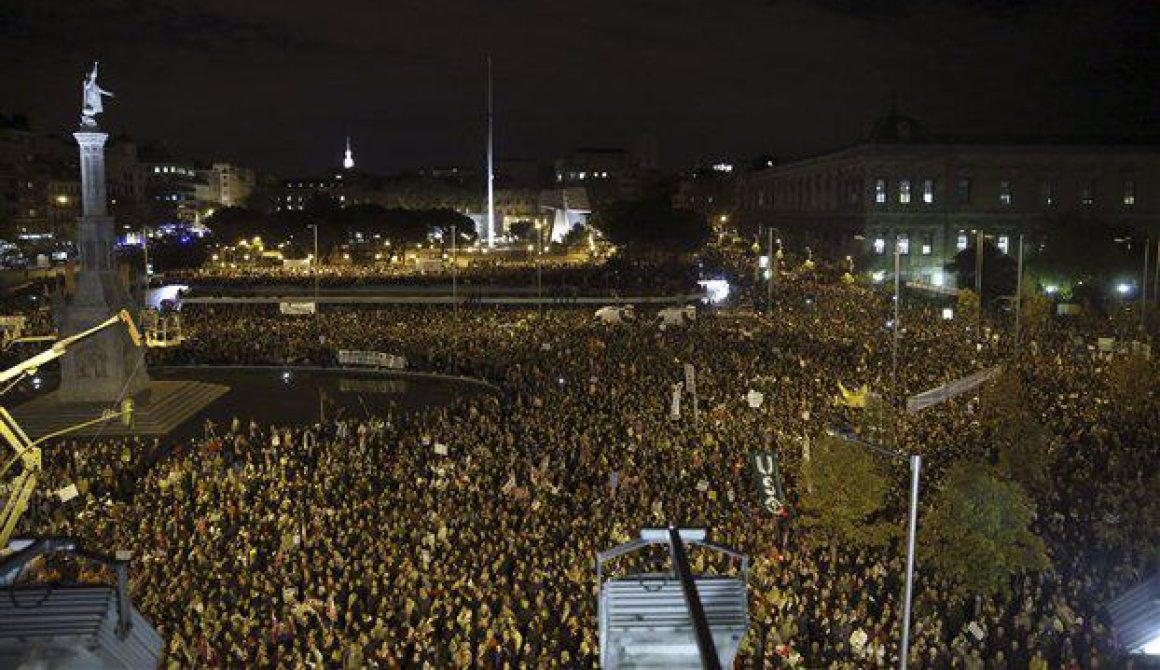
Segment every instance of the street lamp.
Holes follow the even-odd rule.
[[[875,452],[897,460],[909,459],[911,475],[911,484],[907,539],[907,555],[900,657],[900,669],[906,670],[908,662],[911,609],[913,593],[913,579],[919,487],[922,458],[920,454],[912,454],[908,456],[903,452],[861,440],[851,433],[840,431],[831,427],[826,429],[827,434],[847,442],[868,448]]]
[[[543,252],[542,231],[543,226],[541,221],[537,221],[535,225],[537,233],[536,267],[537,279],[537,308],[540,316],[542,317],[542,266],[541,257]]]
[[[307,226],[313,230],[313,243],[314,253],[311,264],[314,277],[314,297],[317,309],[317,305],[319,290],[318,262],[320,261],[318,243],[318,224],[310,224]]]

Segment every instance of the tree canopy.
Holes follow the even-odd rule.
[[[219,210],[206,220],[206,224],[220,241],[231,243],[257,236],[269,242],[294,240],[296,245],[305,249],[313,244],[313,232],[308,226],[317,225],[320,252],[325,254],[351,239],[356,233],[369,237],[379,236],[397,243],[412,243],[425,241],[428,234],[438,229],[448,235],[453,225],[458,233],[468,239],[474,238],[474,225],[470,218],[449,209],[431,209],[419,210],[395,208],[390,209],[374,204],[357,204],[342,208],[309,208],[305,210],[284,210],[265,215],[250,209],[230,207]]]
[[[1045,218],[1035,227],[1036,251],[1028,257],[1028,265],[1043,284],[1056,284],[1062,286],[1075,286],[1079,282],[1096,287],[1105,286],[1137,271],[1142,251],[1139,244],[1131,244],[1135,233],[1131,228],[1072,213],[1066,213]],[[1143,238],[1135,236],[1141,243]]]
[[[711,236],[711,228],[705,217],[689,209],[674,208],[668,198],[648,198],[650,199],[618,201],[596,212],[591,223],[613,244],[624,247],[632,254],[667,253],[684,253],[696,250],[705,245]]]
[[[1048,483],[1049,469],[1054,459],[1051,449],[1050,434],[1033,410],[1026,382],[1019,370],[1009,368],[985,385],[980,394],[981,421],[987,441],[992,447],[996,464],[1001,473],[1019,483],[1032,493],[1044,493]]]
[[[882,510],[889,485],[887,480],[880,472],[872,454],[865,449],[838,438],[826,435],[814,442],[809,460],[802,463],[803,479],[807,484],[800,501],[801,524],[832,541],[871,544],[880,542],[890,536],[893,525],[874,521],[873,517]]]
[[[1000,251],[996,245],[990,242],[984,242],[983,248],[982,277],[982,305],[989,306],[1001,296],[1014,294],[1018,276],[1016,260]],[[973,245],[957,253],[946,269],[956,274],[959,288],[974,290],[976,283],[977,246]]]
[[[984,464],[958,463],[948,472],[942,487],[935,495],[933,504],[920,525],[921,561],[959,580],[973,593],[990,593],[1004,586],[1010,576],[1024,569],[1041,569],[1048,566],[1045,544],[1029,529],[1036,509],[1018,482],[998,479]]]

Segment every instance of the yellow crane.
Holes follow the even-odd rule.
[[[19,519],[25,511],[42,471],[41,444],[47,440],[102,422],[120,417],[127,422],[133,411],[131,398],[121,401],[119,410],[108,410],[99,417],[32,440],[28,436],[5,408],[0,407],[0,439],[14,450],[14,455],[0,467],[0,482],[17,462],[21,463],[21,470],[9,487],[9,495],[0,514],[0,556],[7,551],[9,541]],[[122,309],[119,313],[84,331],[57,341],[48,349],[0,373],[0,393],[6,392],[25,377],[36,373],[39,368],[65,355],[68,347],[119,323],[124,324],[135,347],[141,347],[141,338],[128,312]]]

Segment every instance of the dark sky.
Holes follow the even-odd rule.
[[[940,133],[1125,134],[1155,126],[1160,99],[1160,1],[1034,0],[630,0],[279,0],[0,0],[0,112],[23,111],[41,131],[70,131],[78,115],[81,77],[93,58],[102,60],[101,84],[118,96],[107,102],[103,125],[142,138],[162,138],[192,158],[232,160],[285,174],[337,165],[346,133],[352,134],[360,166],[380,172],[431,164],[475,164],[482,153],[483,54],[493,53],[498,151],[502,157],[550,158],[575,146],[631,146],[642,133],[657,138],[663,163],[672,168],[719,156],[808,153],[854,142],[896,94],[900,109]]]

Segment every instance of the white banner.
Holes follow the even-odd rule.
[[[671,419],[675,420],[680,418],[681,396],[681,384],[674,384],[672,392],[670,414]]]
[[[316,303],[312,302],[279,302],[280,313],[284,315],[311,315],[316,313]]]
[[[408,360],[403,356],[395,355],[379,352],[352,350],[339,350],[337,357],[339,364],[343,366],[361,366],[392,369],[405,369]]]
[[[760,408],[764,400],[764,394],[755,390],[750,390],[746,396],[746,400],[749,407],[755,409]]]
[[[690,363],[684,363],[685,386],[686,390],[692,394],[696,393],[695,367]]]
[[[995,366],[912,396],[907,399],[907,412],[913,414],[923,409],[943,402],[949,399],[972,390],[999,374],[1002,370],[1002,366]]]

